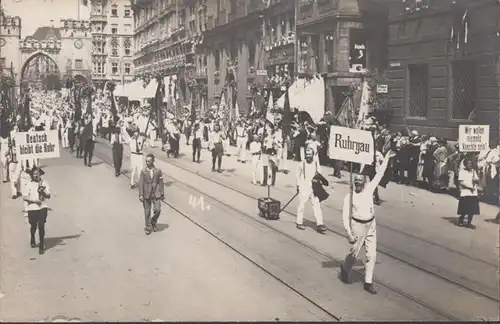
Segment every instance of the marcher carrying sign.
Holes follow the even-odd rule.
[[[341,160],[349,162],[371,165],[374,159],[374,141],[371,133],[368,131],[353,129],[345,127],[331,126],[330,130],[329,145],[329,157],[332,159]]]
[[[459,125],[459,148],[460,152],[478,152],[489,149],[489,125]]]
[[[15,139],[17,156],[19,160],[42,159],[55,158],[60,157],[58,134],[57,130],[49,130],[47,131],[40,131],[18,132]]]

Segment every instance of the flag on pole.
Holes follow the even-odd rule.
[[[268,108],[267,106],[266,118],[270,123],[274,124],[274,113],[272,112],[273,108],[273,103],[274,103],[273,99],[273,95],[271,89],[269,92]]]
[[[290,107],[289,94],[289,90],[287,89],[285,93],[284,104],[283,110],[282,129],[283,139],[285,139],[287,135],[288,135],[290,131],[290,127],[292,123],[292,118],[293,118]]]
[[[353,101],[351,97],[347,97],[341,107],[338,114],[337,114],[336,118],[340,124],[341,125],[345,127],[353,127],[354,115],[355,114],[354,107],[352,101]]]

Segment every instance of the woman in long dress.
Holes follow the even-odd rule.
[[[480,213],[478,194],[479,177],[476,171],[473,167],[473,164],[470,158],[466,158],[463,163],[464,168],[461,169],[459,173],[460,197],[457,210],[457,214],[459,215],[458,224],[460,226],[464,226],[464,219],[467,214],[468,217],[467,222],[467,226],[470,227],[474,215],[479,215]]]
[[[436,150],[433,155],[435,162],[434,173],[435,177],[434,178],[435,180],[433,184],[433,189],[442,191],[447,189],[449,181],[448,168],[448,158],[449,154],[446,145],[446,141],[442,140],[439,142],[439,146]]]

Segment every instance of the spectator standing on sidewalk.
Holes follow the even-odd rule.
[[[473,164],[470,158],[466,158],[463,163],[464,167],[459,171],[460,197],[457,210],[457,214],[459,215],[458,226],[464,226],[464,219],[467,214],[468,217],[467,226],[471,227],[472,220],[474,215],[479,215],[480,213],[478,194],[479,177],[477,172],[473,169]]]

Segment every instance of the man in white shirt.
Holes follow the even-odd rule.
[[[312,183],[315,176],[319,171],[318,168],[318,164],[314,161],[312,149],[307,149],[305,155],[305,160],[301,161],[298,166],[297,179],[297,191],[299,195],[299,202],[297,210],[297,214],[296,225],[298,229],[305,230],[305,226],[303,225],[304,211],[306,202],[310,201],[311,202],[319,233],[323,233],[326,232],[326,228],[323,223],[323,218],[319,198],[314,195]]]
[[[223,141],[225,137],[218,124],[214,124],[214,131],[211,132],[209,138],[209,148],[212,152],[212,172],[215,172],[215,167],[217,161],[218,171],[219,173],[223,172],[221,170],[222,158],[224,150],[223,147]]]
[[[87,115],[85,119],[85,124],[83,132],[81,138],[83,146],[84,152],[84,165],[90,167],[92,166],[92,160],[95,143],[97,130],[97,125],[94,118],[93,120],[91,115]]]
[[[201,145],[201,141],[203,137],[203,129],[201,128],[199,123],[198,122],[194,124],[193,134],[192,151],[193,149],[192,156],[192,161],[195,162],[200,163]]]
[[[133,135],[132,139],[129,142],[130,148],[130,152],[131,174],[130,179],[131,189],[135,189],[135,180],[136,176],[139,176],[141,171],[144,167],[143,158],[143,149],[144,143],[143,139],[140,135],[138,130],[136,130]]]
[[[259,179],[261,174],[260,158],[262,147],[259,136],[257,135],[255,136],[254,136],[253,140],[250,145],[250,153],[252,156],[251,162],[252,174],[252,184],[256,185],[257,183],[257,174],[259,174]]]
[[[127,143],[127,136],[126,131],[124,127],[123,121],[119,121],[118,127],[116,127],[112,132],[110,128],[111,142],[113,155],[113,159],[115,171],[115,176],[117,177],[121,174],[121,170],[123,158],[123,143]]]
[[[368,181],[366,176],[358,174],[354,176],[354,191],[346,195],[344,199],[343,210],[343,222],[351,247],[341,268],[341,279],[344,283],[348,283],[349,279],[349,274],[359,254],[361,248],[365,245],[366,253],[365,278],[364,289],[371,294],[376,294],[376,291],[372,283],[374,268],[376,260],[376,227],[373,194],[384,174],[389,162],[390,158],[396,155],[390,150],[384,158],[383,162],[372,181]]]
[[[237,150],[238,162],[246,163],[245,151],[245,148],[248,136],[247,135],[247,130],[242,120],[239,120],[236,129],[236,134]]]

